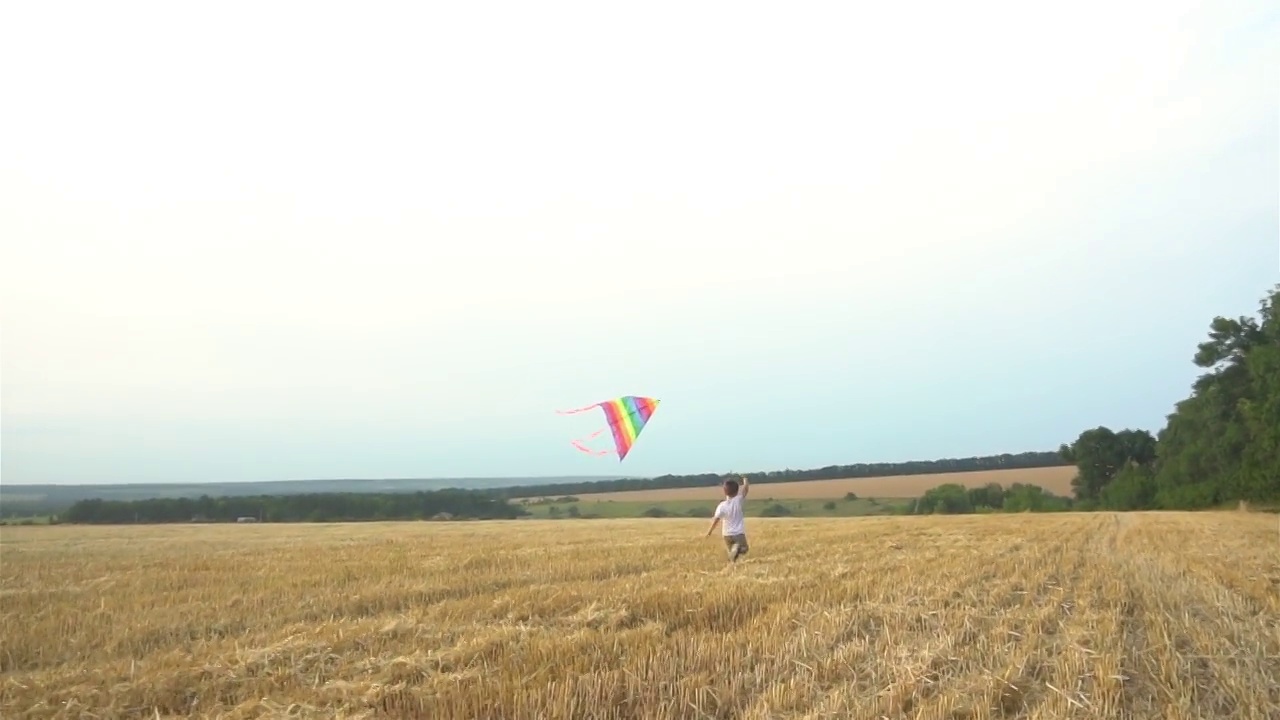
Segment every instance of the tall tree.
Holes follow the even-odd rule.
[[[1263,299],[1259,319],[1214,317],[1206,341],[1200,343],[1192,361],[1206,371],[1194,382],[1191,396],[1177,404],[1159,435],[1155,480],[1157,505],[1168,508],[1202,507],[1238,500],[1280,500],[1280,367],[1280,284]]]
[[[1240,403],[1240,411],[1249,443],[1241,460],[1240,482],[1241,500],[1280,500],[1280,284],[1275,289],[1262,301],[1257,335],[1245,361],[1251,380],[1251,396]]]

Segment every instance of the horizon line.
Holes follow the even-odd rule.
[[[118,486],[126,486],[134,488],[213,485],[241,485],[285,483],[349,482],[413,482],[523,480],[538,480],[551,479],[589,482],[594,481],[653,479],[661,477],[686,477],[704,475],[749,475],[808,472],[831,468],[880,465],[892,466],[919,463],[935,463],[953,460],[966,460],[1059,452],[1055,450],[1030,450],[982,455],[954,456],[894,461],[867,461],[844,463],[836,463],[808,468],[780,468],[769,470],[719,472],[711,471],[675,473],[669,472],[651,475],[534,475],[478,476],[364,477],[300,478],[264,480],[222,480],[155,482],[64,483],[54,482],[0,484],[0,494],[7,488],[42,487],[85,487],[100,488]]]

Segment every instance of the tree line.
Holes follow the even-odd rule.
[[[1280,505],[1280,285],[1276,285],[1261,301],[1258,317],[1215,317],[1209,324],[1208,339],[1198,344],[1191,361],[1204,371],[1193,383],[1189,396],[1177,403],[1159,432],[1128,428],[1117,431],[1102,425],[1082,432],[1073,443],[1060,446],[1059,455],[1079,468],[1072,485],[1078,509],[1136,510],[1149,509],[1188,510],[1223,506],[1243,501],[1264,506]]]
[[[832,465],[814,469],[800,470],[791,469],[742,473],[676,475],[668,474],[650,478],[624,478],[613,480],[503,487],[495,490],[507,498],[587,494],[594,493],[718,486],[725,480],[746,476],[751,483],[777,483],[856,478],[900,476],[1063,466],[1069,464],[1057,451],[1030,451],[1023,453],[887,463],[862,463],[847,465]]]
[[[909,509],[909,514],[961,514],[991,512],[1058,512],[1076,509],[1071,498],[1058,496],[1037,485],[1014,483],[1006,488],[997,483],[967,488],[959,483],[946,483],[927,490]]]
[[[233,496],[186,498],[158,498],[128,501],[93,499],[77,501],[59,517],[59,521],[88,524],[207,522],[232,522],[244,517],[264,522],[326,522],[394,520],[425,520],[443,516],[452,519],[512,519],[530,514],[491,492],[447,489],[406,493],[321,493],[286,495]]]

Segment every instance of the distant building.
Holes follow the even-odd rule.
[[[258,518],[251,516],[242,516],[237,518],[236,523],[254,523],[258,522]]]

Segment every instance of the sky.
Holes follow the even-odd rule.
[[[1155,1],[1044,3],[574,3],[57,2],[8,3],[0,13],[0,479],[4,484],[238,481],[313,478],[587,475],[748,471],[1050,450],[1097,425],[1158,430],[1199,371],[1190,360],[1214,315],[1251,315],[1280,274],[1280,11],[1274,3]],[[569,442],[603,426],[603,416],[554,414],[629,393],[663,401],[626,461],[580,454]]]

